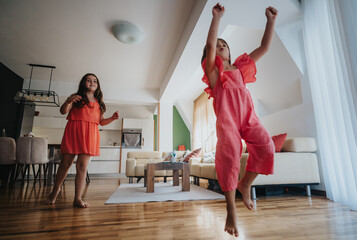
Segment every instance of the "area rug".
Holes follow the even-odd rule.
[[[190,184],[190,191],[182,192],[182,186],[172,186],[172,183],[155,183],[154,188],[155,186],[154,193],[146,193],[146,186],[145,188],[142,182],[137,184],[121,184],[118,188],[110,197],[105,204],[135,203],[151,202],[174,201],[204,200],[224,199],[224,195],[220,194],[214,192],[198,186]]]

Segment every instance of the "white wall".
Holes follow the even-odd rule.
[[[171,102],[166,102],[162,101],[161,103],[160,101],[160,113],[158,117],[159,117],[159,151],[172,151],[173,149],[173,103]]]

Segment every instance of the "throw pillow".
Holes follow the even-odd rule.
[[[168,153],[165,158],[164,161],[165,162],[170,162],[171,160],[171,156],[172,156],[174,152],[173,151],[169,153]]]
[[[203,163],[215,163],[215,151],[211,152],[210,152],[203,154]]]
[[[198,157],[201,151],[201,148],[199,148],[195,150],[188,154],[183,161],[184,162],[189,162],[190,158],[197,157]]]
[[[272,139],[274,143],[275,147],[275,152],[281,152],[282,147],[287,137],[287,133],[282,133],[284,134],[280,134],[278,135],[272,136]]]
[[[164,162],[170,162],[171,155],[169,154],[165,157]]]
[[[281,134],[272,136],[272,139],[275,146],[275,152],[281,152],[282,147],[287,137],[287,133],[285,133]],[[248,147],[246,150],[246,153],[248,153]]]
[[[185,151],[184,156],[183,154],[183,159],[185,159],[191,152],[192,151],[189,150]]]

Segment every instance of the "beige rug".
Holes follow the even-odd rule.
[[[179,201],[202,200],[207,200],[224,199],[224,195],[220,194],[192,184],[190,186],[190,190],[188,193],[187,191],[183,192],[182,190],[182,186],[172,186],[172,183],[155,183],[154,187],[155,187],[154,193],[146,193],[146,189],[142,183],[138,183],[136,184],[121,184],[118,188],[110,197],[105,204],[133,203],[153,202],[172,201]]]

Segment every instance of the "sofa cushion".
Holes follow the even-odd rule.
[[[217,180],[216,170],[215,168],[215,164],[203,164],[201,167],[201,177],[204,178],[210,179]]]
[[[164,160],[161,158],[150,158],[152,159],[144,158],[138,158],[136,159],[137,163],[137,164],[141,164],[154,163],[161,162]]]
[[[280,153],[274,153],[274,174],[270,175],[266,175],[260,174],[253,182],[252,186],[267,185],[290,184],[316,183],[320,182],[318,166],[316,153],[301,153],[297,154],[292,152],[282,152]],[[239,179],[241,179],[244,175],[247,161],[249,154],[243,154],[241,160],[240,170],[240,174]]]
[[[317,157],[315,153],[299,153],[299,154],[288,152],[274,153],[274,174],[270,175],[259,175],[254,181],[252,186],[263,185],[288,184],[295,184],[316,183],[320,183],[319,171],[318,166]]]
[[[295,138],[287,139],[283,145],[282,150],[282,152],[315,152],[316,150],[316,143],[314,138],[306,137],[293,137]]]
[[[142,158],[140,159],[149,158],[147,159],[154,158],[152,159],[157,158],[161,158],[161,153],[157,151],[141,151],[143,152],[137,151],[139,152],[128,152],[127,154],[127,158]]]
[[[198,163],[193,163],[195,164],[191,164],[190,167],[190,175],[198,177],[201,177],[201,166],[204,164]]]
[[[282,133],[284,134],[281,134],[273,136],[272,137],[273,142],[275,146],[275,152],[281,152],[282,147],[286,139],[287,135],[287,133]]]

